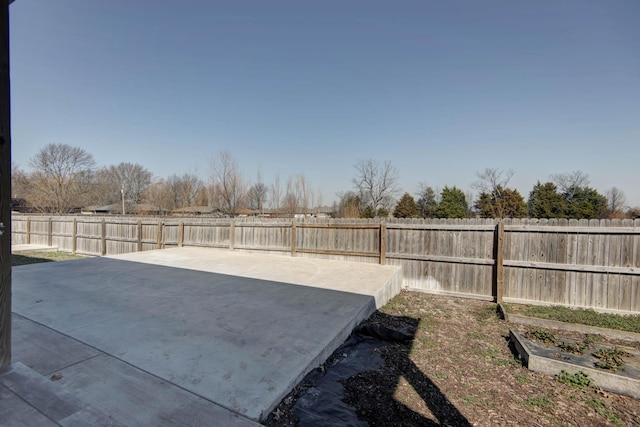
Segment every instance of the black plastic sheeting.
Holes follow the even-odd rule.
[[[324,370],[317,369],[308,374],[302,382],[304,384],[313,384],[298,399],[293,408],[294,415],[300,419],[300,426],[307,427],[367,427],[369,423],[357,419],[356,410],[342,401],[344,389],[340,381],[345,380],[361,372],[380,369],[384,366],[384,360],[373,350],[388,344],[383,341],[358,334],[354,334],[340,347],[334,352]]]

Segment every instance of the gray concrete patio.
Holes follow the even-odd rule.
[[[0,417],[3,425],[207,425],[250,426],[262,421],[287,393],[346,339],[353,327],[399,291],[402,276],[398,267],[303,258],[250,254],[211,249],[180,248],[129,254],[123,256],[21,266],[13,269],[13,365],[0,374]]]

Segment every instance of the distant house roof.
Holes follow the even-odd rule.
[[[236,213],[241,216],[248,216],[259,215],[261,211],[245,208],[237,210],[239,211]]]
[[[185,207],[172,210],[172,214],[178,214],[199,215],[210,215],[214,214],[219,213],[219,210],[208,206],[188,206],[190,207]]]
[[[87,213],[93,213],[97,214],[104,213],[110,214],[115,213],[122,213],[122,205],[118,204],[110,204],[112,205],[99,206],[95,206],[97,205],[87,207],[82,209],[82,212]]]
[[[322,206],[320,207],[311,208],[303,209],[297,209],[295,214],[299,217],[302,216],[329,215],[333,213],[334,209],[328,206]],[[291,217],[291,212],[283,208],[280,209],[264,209],[262,214],[267,215],[274,216]]]
[[[317,213],[321,213],[328,214],[333,213],[334,209],[332,207],[328,206],[319,206],[321,207],[314,208],[313,207],[312,212]]]
[[[116,203],[117,204],[105,205],[104,206],[98,205],[93,205],[82,208],[81,212],[85,214],[122,214],[122,204]],[[125,213],[150,214],[158,214],[162,212],[162,210],[156,206],[149,204],[138,204],[133,206],[125,208]]]
[[[133,207],[132,211],[136,213],[160,213],[164,210],[154,205],[148,204],[141,203],[143,204],[138,204]]]

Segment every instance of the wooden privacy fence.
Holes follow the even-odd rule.
[[[14,215],[12,222],[12,244],[30,243],[57,246],[60,250],[89,255],[108,255],[173,247],[207,247],[395,265],[403,267],[404,287],[431,292],[510,302],[541,303],[640,313],[640,220],[495,220],[491,219],[441,220],[307,220],[300,222],[284,219],[141,218],[133,217],[53,217]]]

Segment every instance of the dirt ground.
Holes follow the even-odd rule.
[[[496,305],[489,302],[404,291],[366,322],[371,330],[381,326],[410,333],[413,339],[405,342],[391,342],[376,350],[384,359],[386,365],[378,370],[358,373],[342,383],[345,389],[343,400],[357,410],[357,417],[372,426],[431,426],[435,425],[468,426],[520,425],[525,426],[602,426],[609,425],[640,426],[640,400],[588,387],[578,387],[559,382],[554,377],[529,371],[513,353],[509,341],[509,324],[497,316]],[[279,416],[269,425],[279,427],[300,425],[292,410],[296,398],[295,394],[278,408]]]

